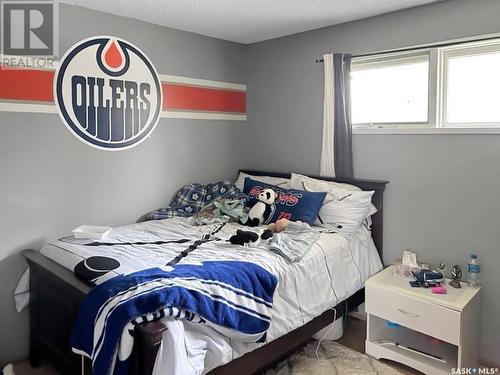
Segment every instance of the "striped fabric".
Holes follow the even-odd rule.
[[[253,263],[241,261],[207,261],[200,264],[179,264],[172,267],[152,268],[126,275],[117,276],[92,289],[82,303],[72,336],[72,346],[75,353],[82,354],[92,359],[93,373],[97,375],[112,374],[127,374],[127,360],[132,348],[133,338],[133,326],[144,321],[156,320],[168,316],[209,324],[214,328],[236,340],[243,342],[259,342],[264,340],[271,321],[270,314],[273,304],[273,295],[278,281],[274,275]]]

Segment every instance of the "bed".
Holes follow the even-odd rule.
[[[30,344],[30,361],[35,367],[43,359],[49,360],[53,366],[63,374],[80,373],[83,366],[85,373],[91,373],[89,362],[71,352],[68,341],[80,302],[89,291],[90,287],[75,277],[70,270],[78,259],[71,259],[66,251],[60,252],[56,246],[48,246],[41,253],[29,249],[23,253],[29,263],[31,275]],[[345,247],[351,252],[350,257],[356,257],[355,266],[359,275],[348,287],[339,287],[334,316],[328,305],[322,305],[320,299],[311,299],[304,306],[314,305],[310,312],[301,311],[302,319],[290,319],[292,323],[280,322],[279,316],[274,317],[276,322],[270,329],[270,341],[263,345],[243,348],[233,355],[229,364],[227,359],[220,361],[220,366],[212,365],[212,373],[221,374],[231,374],[237,372],[244,374],[258,373],[275,364],[308,342],[313,334],[331,323],[333,319],[342,317],[346,312],[364,301],[363,282],[375,269],[377,262],[374,256],[360,256],[370,250],[361,250],[363,240]],[[129,373],[134,374],[152,374],[155,364],[162,357],[168,357],[168,348],[161,344],[168,326],[159,321],[154,321],[137,326]],[[377,259],[382,259],[383,191],[387,182],[357,179],[325,179],[355,185],[361,189],[375,191],[372,201],[378,211],[372,216],[372,253],[378,252]],[[242,170],[242,172],[256,176],[263,175],[287,178],[289,174]],[[158,226],[147,224],[139,224],[127,229],[154,232]],[[324,248],[328,247],[330,242],[342,242],[340,236],[335,237],[329,236],[322,238]],[[303,298],[314,293],[305,289]],[[53,311],[57,311],[58,320],[53,318]],[[312,270],[304,270],[304,276]],[[311,260],[315,259],[311,254]]]

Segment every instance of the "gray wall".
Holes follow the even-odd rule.
[[[500,190],[500,135],[354,135],[354,164],[356,176],[391,180],[386,191],[384,261],[389,264],[407,248],[415,249],[421,260],[464,265],[470,250],[478,253],[482,262],[481,278],[483,283],[481,358],[499,364],[500,342],[500,294],[497,271],[500,267],[498,214],[500,210],[498,194]],[[494,0],[445,1],[445,2],[255,44],[250,46],[248,75],[249,91],[248,105],[251,134],[248,144],[252,157],[247,163],[248,167],[289,170],[317,173],[319,169],[322,123],[323,67],[313,61],[325,52],[335,51],[357,53],[371,52],[487,33],[500,32],[500,1]]]
[[[26,266],[18,253],[25,248],[40,248],[46,239],[66,234],[80,223],[91,223],[112,225],[133,222],[146,211],[164,205],[178,186],[191,181],[206,181],[235,176],[237,168],[242,164],[238,150],[239,142],[247,128],[247,122],[162,119],[150,138],[135,148],[119,152],[108,152],[95,149],[82,143],[69,133],[56,114],[27,114],[1,112],[0,117],[0,362],[0,368],[7,362],[27,356],[28,315],[26,311],[19,315],[15,311],[11,295],[18,278]],[[245,46],[123,18],[60,4],[61,51],[65,51],[74,43],[88,36],[106,34],[122,37],[136,44],[146,53],[160,73],[224,81],[246,83]]]
[[[322,117],[322,65],[313,63],[323,52],[338,51],[361,53],[500,31],[500,2],[495,0],[446,1],[446,2],[247,46],[222,41],[61,4],[61,52],[83,37],[100,34],[117,35],[139,45],[162,73],[249,84],[249,123],[162,119],[149,140],[128,151],[112,153],[90,148],[71,136],[56,115],[0,113],[0,323],[0,364],[27,356],[27,312],[17,315],[10,295],[25,265],[18,253],[22,248],[38,248],[49,238],[63,235],[81,223],[119,224],[132,222],[147,210],[163,205],[177,186],[193,180],[205,181],[234,176],[239,166],[317,173],[319,169]],[[495,271],[499,268],[497,215],[500,205],[497,195],[500,190],[500,135],[354,135],[355,174],[361,177],[385,178],[391,181],[386,194],[385,262],[392,262],[404,248],[415,248],[422,260],[463,264],[470,250],[476,251],[482,259],[483,302],[481,355],[485,359],[496,363],[500,348],[500,294]]]

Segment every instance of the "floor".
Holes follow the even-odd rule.
[[[387,364],[356,351],[340,344],[336,341],[323,340],[319,346],[318,340],[312,342],[300,351],[291,356],[285,361],[281,362],[273,369],[267,371],[264,375],[367,375],[405,375],[405,374]]]
[[[339,343],[345,346],[362,353],[365,353],[365,348],[364,348],[366,337],[366,321],[361,319],[349,318],[347,323],[347,327],[342,338],[338,340]],[[381,360],[381,361],[395,368],[401,372],[408,375],[417,375],[424,374],[419,371],[393,361],[385,360]]]
[[[363,320],[352,318],[350,317],[347,324],[347,330],[345,331],[343,336],[338,342],[343,345],[359,352],[364,353],[364,344],[366,336],[366,322]],[[58,373],[50,367],[45,366],[35,369],[31,368],[28,362],[24,362],[15,365],[15,375],[58,375]],[[397,363],[389,361],[382,361],[385,363],[395,368],[404,374],[409,375],[419,375],[423,373]]]

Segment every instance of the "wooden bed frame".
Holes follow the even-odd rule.
[[[69,338],[80,302],[92,287],[76,278],[72,272],[34,250],[24,250],[23,255],[29,263],[31,296],[30,307],[30,363],[35,368],[44,361],[48,362],[63,375],[83,374],[92,374],[89,360],[73,353],[69,345]],[[312,335],[333,321],[333,314],[328,310],[308,323],[271,342],[228,363],[215,369],[210,373],[221,375],[239,375],[259,373],[275,365],[311,341]],[[129,375],[148,375],[152,373],[156,355],[162,339],[162,332],[167,329],[160,321],[140,324],[137,328]],[[383,253],[383,192],[388,181],[359,179],[333,178],[310,176],[318,179],[347,183],[357,186],[363,190],[375,190],[372,201],[379,211],[372,216],[372,236],[381,258]],[[348,310],[364,302],[364,288],[336,306],[337,319],[345,315]],[[249,174],[289,178],[291,174],[246,170],[239,171]]]

